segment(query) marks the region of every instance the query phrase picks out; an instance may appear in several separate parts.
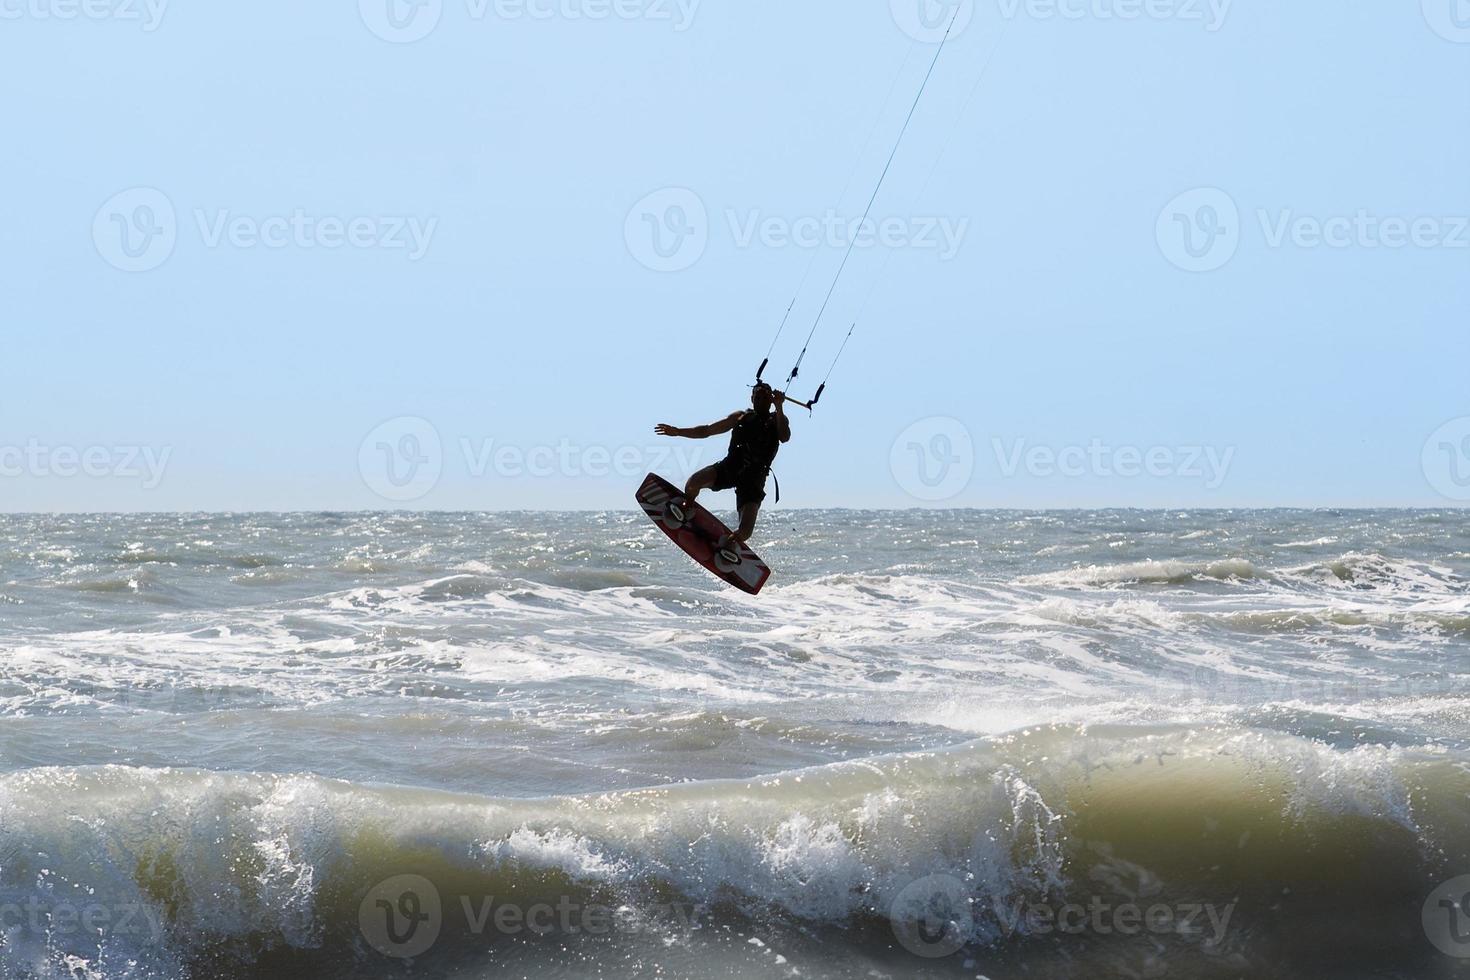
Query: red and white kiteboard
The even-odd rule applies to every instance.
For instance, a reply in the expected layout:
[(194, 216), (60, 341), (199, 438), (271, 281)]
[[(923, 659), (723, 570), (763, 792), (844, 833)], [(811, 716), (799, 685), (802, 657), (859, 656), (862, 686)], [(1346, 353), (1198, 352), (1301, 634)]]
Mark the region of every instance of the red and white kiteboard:
[(637, 499), (644, 511), (662, 531), (694, 560), (727, 583), (752, 595), (758, 594), (771, 574), (771, 569), (746, 545), (732, 542), (723, 550), (716, 546), (731, 530), (699, 504), (686, 501), (683, 492), (656, 474), (649, 474), (637, 493)]

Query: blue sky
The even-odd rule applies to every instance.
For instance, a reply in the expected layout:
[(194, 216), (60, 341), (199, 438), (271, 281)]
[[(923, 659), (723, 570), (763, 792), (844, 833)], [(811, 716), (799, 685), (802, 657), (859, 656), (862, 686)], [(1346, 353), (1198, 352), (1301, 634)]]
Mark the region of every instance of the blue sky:
[[(770, 374), (786, 377), (929, 61), (945, 7), (922, 0), (484, 0), (375, 0), (233, 5), (133, 0), (0, 0), (0, 76), (8, 90), (0, 214), (6, 384), (0, 392), (0, 510), (625, 508), (645, 469), (679, 479), (722, 447), (657, 440), (653, 424), (710, 422), (737, 407), (805, 271), (812, 268)], [(990, 0), (966, 6), (874, 208), (886, 245), (862, 237), (792, 393), (809, 397), (851, 321), (859, 328), (817, 414), (794, 413), (795, 438), (778, 462), (785, 506), (1069, 506), (1444, 505), (1470, 499), (1470, 229), (1470, 8), (1461, 0), (1368, 4), (1171, 0)]]

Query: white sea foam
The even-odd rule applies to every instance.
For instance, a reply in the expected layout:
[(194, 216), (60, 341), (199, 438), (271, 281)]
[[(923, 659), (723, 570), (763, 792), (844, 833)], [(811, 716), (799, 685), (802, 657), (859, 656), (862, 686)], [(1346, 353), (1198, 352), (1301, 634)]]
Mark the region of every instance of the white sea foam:
[[(1307, 850), (1353, 825), (1449, 852), (1456, 846), (1470, 743), (1470, 568), (1457, 524), (1408, 515), (1142, 514), (1100, 515), (815, 515), (761, 545), (777, 574), (758, 599), (723, 590), (635, 515), (544, 517), (528, 528), (505, 516), (146, 518), (119, 528), (27, 518), (11, 543), (1, 610), (0, 887), (8, 896), (73, 887), (170, 911), (177, 930), (150, 952), (127, 945), (59, 950), (18, 938), (7, 962), (72, 963), (84, 974), (176, 977), (201, 946), (271, 942), (279, 953), (330, 947), (349, 928), (358, 891), (407, 867), (500, 894), (592, 893), (636, 907), (652, 893), (855, 935), (920, 876), (944, 875), (989, 895), (1036, 898), (1076, 886), (1076, 870), (1132, 892), (1212, 879), (1214, 867), (1155, 867), (1126, 854), (1077, 850), (1145, 812), (1190, 845), (1159, 851), (1177, 857), (1213, 845), (1196, 808), (1207, 799), (1213, 821), (1264, 827)], [(968, 938), (998, 942), (1000, 923), (980, 917)], [(1245, 886), (1277, 872), (1244, 859)], [(1220, 867), (1238, 871), (1234, 840), (1221, 843)], [(916, 755), (981, 735), (981, 744)]]

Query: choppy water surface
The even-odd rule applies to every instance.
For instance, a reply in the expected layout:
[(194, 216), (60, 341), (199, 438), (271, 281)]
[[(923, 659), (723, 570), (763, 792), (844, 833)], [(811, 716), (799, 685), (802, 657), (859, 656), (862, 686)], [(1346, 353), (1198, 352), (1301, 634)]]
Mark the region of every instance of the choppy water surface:
[[(1470, 868), (1470, 525), (1458, 512), (786, 512), (771, 516), (756, 543), (777, 574), (759, 599), (723, 589), (637, 514), (109, 516), (0, 517), (0, 975), (105, 977), (425, 975), (706, 976), (1452, 976), (1470, 947), (1470, 919), (1431, 893)], [(543, 931), (494, 920), (499, 908), (555, 910)]]

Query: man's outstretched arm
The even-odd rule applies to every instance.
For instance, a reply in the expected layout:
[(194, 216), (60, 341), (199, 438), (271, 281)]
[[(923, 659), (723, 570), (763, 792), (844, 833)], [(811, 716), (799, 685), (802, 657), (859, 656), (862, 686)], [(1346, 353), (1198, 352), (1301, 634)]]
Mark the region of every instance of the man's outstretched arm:
[(688, 428), (682, 428), (668, 424), (659, 424), (655, 429), (656, 434), (664, 436), (702, 439), (729, 432), (733, 429), (743, 413), (735, 412), (726, 418), (710, 424)]
[(791, 440), (791, 430), (790, 423), (784, 412), (784, 407), (786, 396), (784, 392), (775, 392), (774, 397), (774, 402), (779, 441), (784, 444)]

